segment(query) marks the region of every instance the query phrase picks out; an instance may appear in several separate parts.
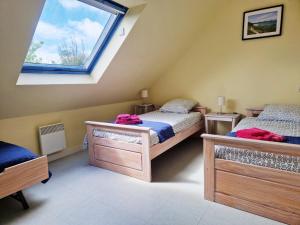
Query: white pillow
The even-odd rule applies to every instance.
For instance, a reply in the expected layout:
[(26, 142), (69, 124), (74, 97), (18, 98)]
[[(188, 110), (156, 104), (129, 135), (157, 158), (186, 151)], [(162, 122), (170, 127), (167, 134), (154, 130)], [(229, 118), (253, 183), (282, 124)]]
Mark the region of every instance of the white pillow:
[(188, 99), (174, 99), (164, 104), (160, 109), (161, 112), (165, 112), (180, 113), (189, 113), (189, 112), (197, 103), (196, 101)]
[(266, 106), (265, 106), (264, 110), (260, 114), (258, 117), (259, 120), (268, 120), (283, 121), (300, 122), (300, 105), (279, 104), (271, 104)]

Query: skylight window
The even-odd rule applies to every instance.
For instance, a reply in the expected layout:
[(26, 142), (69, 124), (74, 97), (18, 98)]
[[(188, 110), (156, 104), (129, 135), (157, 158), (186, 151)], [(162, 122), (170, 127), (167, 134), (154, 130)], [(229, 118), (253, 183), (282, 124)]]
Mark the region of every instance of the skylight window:
[(22, 73), (71, 73), (86, 74), (90, 73), (93, 67), (108, 43), (117, 26), (128, 9), (112, 1), (94, 0), (46, 0), (42, 13), (39, 20), (30, 46), (23, 65)]

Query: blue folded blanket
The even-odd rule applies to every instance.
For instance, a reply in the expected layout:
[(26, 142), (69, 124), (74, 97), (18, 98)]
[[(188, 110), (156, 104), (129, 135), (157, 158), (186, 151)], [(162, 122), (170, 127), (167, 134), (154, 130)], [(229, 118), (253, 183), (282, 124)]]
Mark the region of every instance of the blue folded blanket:
[[(300, 144), (300, 137), (290, 136), (284, 136), (284, 141), (283, 141), (284, 143), (295, 144)], [(236, 137), (236, 132), (229, 132), (227, 135), (227, 136)]]
[(143, 120), (141, 124), (136, 124), (136, 126), (144, 127), (148, 127), (149, 128), (157, 133), (159, 139), (159, 143), (161, 143), (176, 135), (175, 134), (174, 131), (171, 125), (166, 123), (161, 122), (149, 121)]

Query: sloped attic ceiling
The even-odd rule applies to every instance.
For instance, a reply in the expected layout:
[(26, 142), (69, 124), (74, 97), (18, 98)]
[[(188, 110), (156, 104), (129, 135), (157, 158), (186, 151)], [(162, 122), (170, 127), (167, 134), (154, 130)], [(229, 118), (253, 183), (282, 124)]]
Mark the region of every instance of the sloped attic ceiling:
[[(0, 87), (0, 119), (42, 113), (80, 108), (137, 99), (139, 90), (150, 86), (158, 77), (184, 53), (197, 34), (209, 19), (213, 17), (216, 7), (220, 7), (217, 0), (146, 0), (147, 4), (138, 21), (98, 84), (92, 85), (61, 85), (39, 86), (16, 86), (16, 82), (36, 24), (43, 5), (43, 0), (28, 0), (24, 1), (14, 0), (0, 0), (0, 49), (1, 53), (0, 62), (0, 74), (1, 78)], [(119, 0), (124, 4), (127, 0)]]

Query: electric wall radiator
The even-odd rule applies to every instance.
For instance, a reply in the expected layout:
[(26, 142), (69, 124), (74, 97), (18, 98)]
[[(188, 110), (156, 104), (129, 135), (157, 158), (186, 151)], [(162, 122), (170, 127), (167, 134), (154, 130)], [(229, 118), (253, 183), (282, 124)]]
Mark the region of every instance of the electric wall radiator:
[(66, 148), (65, 133), (64, 124), (62, 123), (57, 123), (59, 124), (55, 124), (39, 127), (39, 135), (41, 150), (43, 155), (48, 155), (62, 150)]

